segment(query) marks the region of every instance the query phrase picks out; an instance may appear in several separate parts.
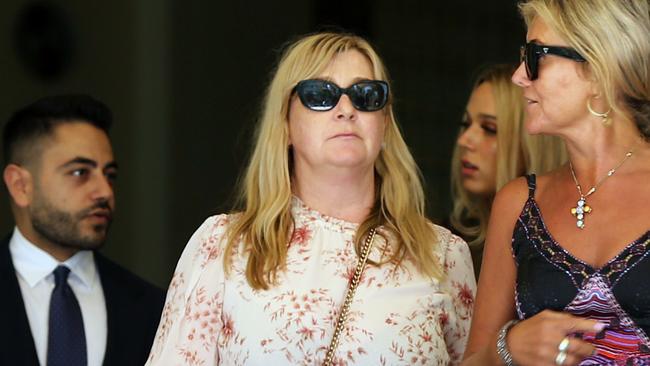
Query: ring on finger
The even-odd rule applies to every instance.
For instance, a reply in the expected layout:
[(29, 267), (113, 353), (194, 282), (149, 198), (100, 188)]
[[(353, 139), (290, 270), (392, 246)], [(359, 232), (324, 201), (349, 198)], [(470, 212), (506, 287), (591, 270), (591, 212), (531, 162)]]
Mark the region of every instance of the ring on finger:
[(565, 352), (568, 348), (570, 340), (568, 336), (566, 337), (564, 337), (558, 346), (558, 351), (561, 352)]
[(557, 366), (561, 366), (563, 365), (565, 360), (566, 360), (567, 354), (566, 352), (562, 351), (558, 353), (555, 359), (555, 363)]

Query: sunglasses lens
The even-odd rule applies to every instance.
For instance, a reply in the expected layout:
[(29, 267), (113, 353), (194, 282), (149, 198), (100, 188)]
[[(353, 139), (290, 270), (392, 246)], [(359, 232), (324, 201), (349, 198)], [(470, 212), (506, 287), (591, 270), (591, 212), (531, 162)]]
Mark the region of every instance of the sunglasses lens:
[(340, 90), (336, 85), (322, 80), (304, 80), (299, 83), (296, 88), (296, 91), (303, 105), (308, 108), (315, 111), (326, 111), (332, 109), (337, 104), (340, 97)]
[(376, 111), (382, 109), (386, 104), (388, 97), (388, 87), (386, 83), (379, 81), (365, 81), (354, 84), (350, 89), (349, 96), (354, 107), (361, 111)]
[(530, 80), (536, 80), (537, 76), (538, 56), (535, 49), (535, 45), (532, 43), (528, 43), (525, 48), (525, 61), (527, 73)]

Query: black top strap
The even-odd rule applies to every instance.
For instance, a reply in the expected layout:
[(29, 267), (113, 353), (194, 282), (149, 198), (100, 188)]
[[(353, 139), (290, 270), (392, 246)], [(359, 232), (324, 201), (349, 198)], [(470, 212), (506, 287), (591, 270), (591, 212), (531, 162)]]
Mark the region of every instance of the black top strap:
[(535, 191), (536, 187), (536, 175), (534, 174), (527, 174), (526, 177), (528, 186), (529, 194), (529, 198), (534, 198)]

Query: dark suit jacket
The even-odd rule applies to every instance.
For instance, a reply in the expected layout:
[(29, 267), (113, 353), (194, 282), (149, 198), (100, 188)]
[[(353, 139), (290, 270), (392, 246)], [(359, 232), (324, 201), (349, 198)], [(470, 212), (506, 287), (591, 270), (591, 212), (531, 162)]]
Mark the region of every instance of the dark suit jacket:
[[(104, 365), (143, 365), (147, 359), (160, 318), (164, 302), (164, 291), (148, 283), (96, 252), (95, 257), (96, 265), (100, 276), (106, 303), (107, 319), (107, 341)], [(8, 245), (10, 236), (0, 242), (0, 316), (0, 366), (39, 366), (38, 359), (15, 270), (11, 258)]]

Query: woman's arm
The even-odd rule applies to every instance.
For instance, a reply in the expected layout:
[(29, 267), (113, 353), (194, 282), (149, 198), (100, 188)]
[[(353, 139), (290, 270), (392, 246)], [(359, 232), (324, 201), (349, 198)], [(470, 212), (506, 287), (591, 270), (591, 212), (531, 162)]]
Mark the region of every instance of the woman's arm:
[(446, 234), (447, 239), (444, 263), (445, 275), (444, 279), (440, 284), (440, 289), (451, 296), (451, 301), (445, 310), (446, 318), (442, 322), (445, 341), (450, 359), (450, 365), (456, 365), (460, 363), (467, 343), (476, 291), (476, 284), (471, 256), (467, 245), (463, 239), (451, 234)]
[(191, 237), (180, 258), (168, 290), (166, 302), (153, 345), (146, 366), (163, 365), (190, 364), (219, 365), (219, 358), (216, 342), (222, 323), (221, 314), (223, 295), (222, 291), (224, 279), (222, 268), (223, 260), (222, 240), (228, 219), (226, 215), (209, 217)]
[(516, 268), (511, 249), (511, 240), (515, 224), (528, 196), (527, 184), (524, 178), (520, 178), (504, 186), (497, 194), (493, 203), (485, 246), (474, 313), (464, 364), (469, 365), (493, 365), (502, 363), (496, 352), (496, 339), (498, 331), (507, 321), (515, 318), (514, 296), (515, 292)]

